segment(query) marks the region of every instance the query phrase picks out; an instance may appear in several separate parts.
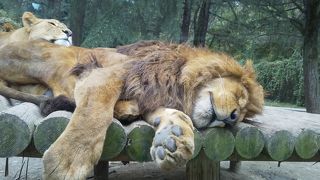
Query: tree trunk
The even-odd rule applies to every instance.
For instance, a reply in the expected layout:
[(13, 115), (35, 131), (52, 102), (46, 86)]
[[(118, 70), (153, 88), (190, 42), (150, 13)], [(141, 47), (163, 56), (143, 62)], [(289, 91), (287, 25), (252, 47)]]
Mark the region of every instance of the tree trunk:
[(46, 17), (49, 18), (58, 19), (59, 21), (61, 17), (60, 16), (61, 12), (60, 14), (61, 8), (60, 10), (61, 6), (61, 0), (48, 0), (48, 6), (47, 13)]
[(305, 102), (307, 112), (314, 113), (320, 113), (320, 89), (319, 74), (318, 52), (317, 48), (318, 42), (319, 20), (320, 0), (304, 0), (305, 10), (305, 24), (304, 33), (303, 56), (303, 60), (304, 80)]
[(198, 18), (197, 24), (195, 29), (196, 29), (194, 33), (194, 45), (197, 46), (203, 47), (205, 46), (205, 42), (207, 30), (209, 19), (209, 11), (211, 3), (211, 0), (203, 0), (202, 3), (200, 11)]
[(180, 43), (185, 42), (188, 40), (189, 35), (189, 31), (191, 16), (191, 10), (192, 0), (185, 0), (184, 3), (184, 8), (183, 17), (182, 21), (181, 28)]
[(70, 27), (73, 32), (73, 44), (78, 46), (81, 45), (83, 39), (82, 34), (83, 36), (83, 28), (85, 15), (86, 5), (86, 0), (71, 0), (71, 4), (70, 21)]

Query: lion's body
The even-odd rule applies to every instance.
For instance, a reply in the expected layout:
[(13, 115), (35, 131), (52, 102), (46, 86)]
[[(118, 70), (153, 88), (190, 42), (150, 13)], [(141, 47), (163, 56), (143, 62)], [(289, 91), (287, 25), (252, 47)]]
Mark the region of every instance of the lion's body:
[[(193, 48), (188, 46), (165, 43), (155, 41), (138, 43), (118, 48), (116, 53), (114, 49), (100, 48), (90, 49), (75, 47), (64, 47), (41, 41), (27, 41), (8, 44), (0, 48), (0, 78), (10, 83), (19, 84), (42, 83), (51, 88), (56, 96), (61, 94), (75, 100), (77, 107), (65, 131), (44, 155), (45, 177), (49, 178), (84, 179), (100, 157), (106, 130), (110, 124), (113, 116), (118, 111), (113, 108), (126, 109), (119, 100), (128, 100), (137, 101), (138, 108), (134, 109), (145, 117), (146, 121), (156, 126), (158, 134), (166, 134), (172, 143), (163, 146), (168, 140), (163, 138), (163, 144), (154, 141), (151, 151), (151, 155), (162, 168), (172, 168), (177, 165), (183, 165), (192, 155), (194, 146), (193, 141), (193, 127), (203, 128), (224, 124), (232, 124), (243, 119), (261, 113), (263, 104), (263, 89), (256, 81), (254, 72), (250, 63), (243, 67), (230, 57), (221, 53), (214, 53), (205, 49)], [(173, 129), (169, 133), (166, 127)], [(74, 152), (77, 152), (77, 156), (73, 156)], [(189, 117), (192, 117), (193, 125)]]

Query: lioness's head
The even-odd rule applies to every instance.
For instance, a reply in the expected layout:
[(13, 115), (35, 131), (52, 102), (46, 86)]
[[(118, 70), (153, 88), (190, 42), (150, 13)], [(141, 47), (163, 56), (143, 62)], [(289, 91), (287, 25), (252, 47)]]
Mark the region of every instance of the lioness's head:
[(247, 71), (245, 75), (240, 78), (236, 78), (231, 76), (223, 77), (216, 78), (206, 83), (199, 90), (192, 109), (192, 119), (195, 127), (199, 129), (214, 127), (218, 126), (223, 127), (226, 125), (233, 125), (247, 117), (251, 117), (257, 114), (261, 113), (264, 101), (264, 97), (263, 88), (256, 82), (251, 62), (248, 62), (245, 67)]
[(54, 19), (40, 19), (35, 16), (30, 12), (25, 12), (22, 17), (23, 25), (29, 35), (29, 39), (32, 40), (37, 40), (41, 39), (57, 44), (61, 45), (68, 46), (72, 45), (72, 37), (71, 39), (72, 31), (68, 29), (66, 25), (59, 21)]

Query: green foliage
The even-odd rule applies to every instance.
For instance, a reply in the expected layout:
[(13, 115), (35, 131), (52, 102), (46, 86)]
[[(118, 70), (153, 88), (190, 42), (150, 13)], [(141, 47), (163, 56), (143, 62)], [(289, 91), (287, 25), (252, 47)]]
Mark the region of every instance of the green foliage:
[(2, 30), (2, 25), (5, 23), (10, 23), (14, 28), (18, 28), (21, 27), (21, 23), (19, 23), (15, 20), (13, 19), (15, 18), (10, 15), (5, 11), (1, 9), (0, 10), (0, 32), (4, 30)]
[(292, 103), (298, 105), (302, 106), (304, 101), (303, 78), (303, 73), (302, 60), (301, 56), (296, 52), (291, 58), (270, 62), (266, 61), (262, 61), (256, 65), (256, 70), (258, 74), (258, 81), (261, 83), (265, 90), (267, 95), (267, 98), (276, 101)]
[[(179, 3), (175, 0), (156, 0), (152, 1), (146, 0), (137, 0), (135, 1), (123, 0), (117, 1), (108, 1), (102, 2), (96, 11), (100, 12), (98, 13), (88, 10), (85, 25), (85, 38), (81, 46), (90, 47), (95, 47), (99, 46), (106, 47), (113, 47), (134, 42), (139, 40), (148, 39), (159, 39), (171, 41), (177, 41), (179, 36), (180, 24), (180, 14), (182, 10), (181, 3)], [(91, 3), (87, 6), (94, 8), (97, 4)]]

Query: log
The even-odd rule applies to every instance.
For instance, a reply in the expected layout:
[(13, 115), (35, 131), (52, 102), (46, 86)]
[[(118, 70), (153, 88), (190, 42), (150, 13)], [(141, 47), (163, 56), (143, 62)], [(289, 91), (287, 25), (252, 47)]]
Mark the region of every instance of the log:
[(233, 153), (235, 144), (235, 140), (233, 135), (228, 129), (222, 128), (214, 128), (208, 130), (205, 133), (203, 144), (204, 151), (207, 157), (212, 160), (215, 161), (221, 161), (225, 160)]
[(213, 161), (207, 158), (203, 150), (198, 154), (198, 156), (188, 162), (186, 168), (186, 175), (188, 180), (219, 180), (220, 178), (220, 162), (218, 161)]
[(65, 111), (56, 111), (47, 116), (46, 118), (40, 119), (35, 123), (36, 127), (35, 131), (33, 135), (35, 148), (42, 154), (46, 151), (49, 147), (60, 135), (63, 132), (67, 125), (72, 115), (72, 113)]
[(299, 135), (302, 129), (308, 129), (320, 134), (320, 124), (319, 120), (320, 118), (320, 114), (316, 114), (306, 113), (304, 109), (290, 108), (267, 107), (265, 107), (265, 108), (262, 115), (259, 115), (254, 118), (254, 122), (258, 122), (258, 125), (259, 129), (263, 128), (271, 130), (274, 132), (282, 130), (286, 130), (290, 132), (296, 137)]
[[(266, 138), (267, 147), (267, 151), (270, 156), (273, 160), (289, 160), (289, 154), (292, 154), (292, 144), (294, 144), (294, 148), (298, 155), (299, 156), (304, 159), (308, 159), (312, 158), (319, 149), (319, 139), (318, 139), (320, 132), (320, 122), (319, 124), (320, 115), (316, 114), (306, 113), (305, 109), (289, 108), (265, 107), (263, 114), (255, 117), (254, 121), (258, 123), (256, 123), (258, 128), (262, 131)], [(277, 144), (276, 142), (270, 142), (275, 140), (275, 136), (279, 136), (276, 138), (282, 138), (282, 140), (278, 139), (278, 148), (276, 146), (271, 149), (271, 144)], [(280, 131), (283, 133), (276, 133)], [(284, 133), (285, 130), (288, 133)], [(280, 140), (282, 144), (280, 146)], [(290, 133), (291, 135), (287, 134)]]
[(256, 157), (262, 152), (265, 143), (264, 136), (260, 130), (258, 128), (254, 127), (247, 127), (238, 131), (235, 140), (235, 145), (237, 153), (241, 156), (247, 159), (251, 159)]
[(314, 156), (315, 156), (319, 149), (320, 144), (319, 143), (319, 135), (313, 131), (311, 130), (303, 130), (299, 135), (297, 138), (295, 145), (295, 148), (297, 155), (303, 159), (308, 159), (313, 157)]
[(10, 103), (8, 101), (5, 97), (0, 95), (0, 112), (5, 110), (9, 108), (10, 107)]
[(34, 129), (34, 122), (41, 118), (42, 118), (39, 108), (35, 105), (31, 103), (23, 103), (19, 105), (6, 110), (0, 113), (0, 157), (8, 157), (16, 155), (20, 153), (28, 146), (31, 141), (32, 136)]
[(295, 140), (294, 136), (289, 131), (285, 130), (280, 130), (282, 131), (277, 131), (276, 133), (272, 134), (270, 138), (268, 138), (267, 143), (267, 151), (270, 156), (273, 160), (279, 161), (283, 161), (289, 158), (292, 154), (294, 150)]
[(106, 133), (106, 139), (105, 139), (103, 151), (100, 159), (103, 160), (109, 160), (119, 155), (124, 148), (127, 142), (127, 136), (124, 128), (120, 122), (116, 119), (113, 119), (113, 121)]
[(128, 142), (126, 147), (125, 150), (127, 154), (130, 158), (131, 160), (136, 161), (142, 162), (143, 161), (151, 161), (150, 148), (152, 144), (153, 138), (155, 134), (155, 132), (152, 126), (143, 121), (137, 121), (126, 127), (126, 131), (128, 139)]
[(195, 129), (194, 132), (194, 141), (195, 147), (194, 152), (192, 158), (196, 158), (194, 157), (198, 156), (199, 153), (202, 148), (203, 144), (202, 139), (202, 135), (199, 131)]

